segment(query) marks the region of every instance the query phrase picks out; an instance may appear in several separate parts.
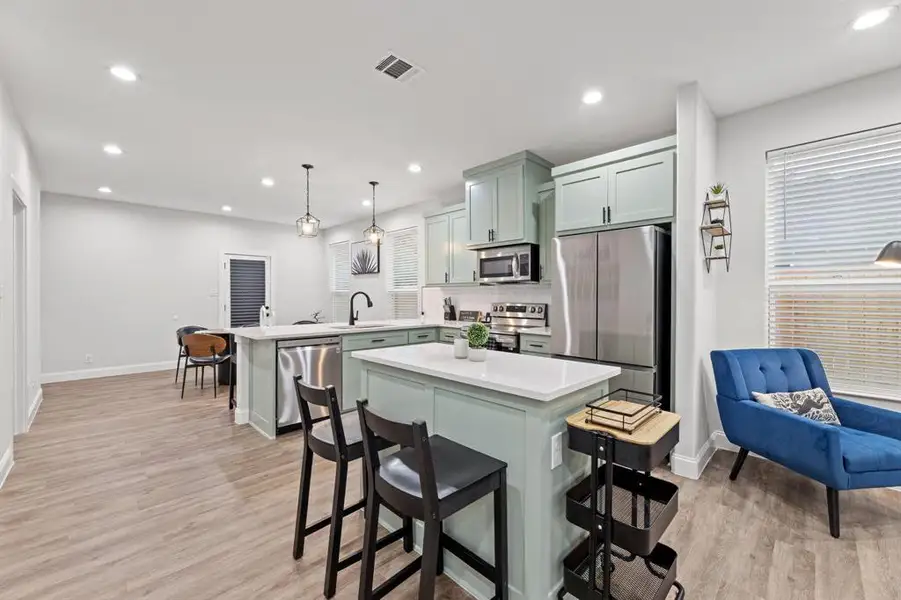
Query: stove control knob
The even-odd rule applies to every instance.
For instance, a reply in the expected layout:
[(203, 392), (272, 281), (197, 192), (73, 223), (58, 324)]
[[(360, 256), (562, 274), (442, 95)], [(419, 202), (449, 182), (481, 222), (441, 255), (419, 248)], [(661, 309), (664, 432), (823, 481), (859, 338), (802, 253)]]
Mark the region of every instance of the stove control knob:
[(536, 311), (536, 306), (535, 308), (534, 306), (530, 308), (530, 311), (531, 313), (535, 313)]
[(538, 307), (537, 311), (540, 315), (541, 312), (542, 314), (544, 310), (543, 307)]

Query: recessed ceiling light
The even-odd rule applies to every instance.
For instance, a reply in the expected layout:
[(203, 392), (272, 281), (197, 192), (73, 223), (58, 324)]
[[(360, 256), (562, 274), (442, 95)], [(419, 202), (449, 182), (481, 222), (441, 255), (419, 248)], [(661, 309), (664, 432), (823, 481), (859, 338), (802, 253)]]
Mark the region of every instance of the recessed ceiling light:
[(113, 144), (108, 144), (103, 147), (104, 152), (110, 155), (118, 156), (123, 154), (123, 150), (117, 145)]
[(366, 199), (362, 200), (362, 205), (366, 207), (371, 206), (371, 202), (372, 203), (370, 199)]
[(265, 187), (273, 187), (275, 184), (275, 180), (269, 177), (265, 177), (261, 179), (261, 184)]
[(890, 18), (896, 9), (895, 5), (870, 11), (863, 14), (854, 21), (852, 28), (857, 31), (864, 30), (880, 25)]
[(603, 94), (598, 90), (589, 90), (584, 93), (582, 99), (583, 103), (589, 105), (600, 103), (603, 98)]
[(408, 170), (413, 173), (420, 173), (422, 169), (421, 165), (417, 163), (412, 163), (408, 166)]
[(104, 186), (100, 187), (99, 187), (97, 191), (104, 194), (109, 194), (112, 192), (111, 188)]
[(136, 82), (138, 78), (136, 73), (128, 67), (123, 65), (118, 65), (110, 67), (109, 71), (113, 76), (122, 81), (130, 83)]
[(224, 212), (230, 212), (232, 211), (232, 207), (228, 205), (223, 205), (220, 209)]

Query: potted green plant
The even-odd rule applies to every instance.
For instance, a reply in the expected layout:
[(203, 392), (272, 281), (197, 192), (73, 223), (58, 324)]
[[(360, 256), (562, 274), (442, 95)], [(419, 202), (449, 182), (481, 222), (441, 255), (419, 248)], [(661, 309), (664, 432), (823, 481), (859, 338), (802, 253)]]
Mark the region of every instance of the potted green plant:
[(728, 188), (726, 184), (722, 182), (717, 182), (709, 188), (710, 197), (709, 200), (711, 202), (717, 202), (725, 200), (726, 193)]
[(489, 328), (482, 323), (476, 322), (469, 326), (467, 333), (467, 337), (469, 344), (469, 352), (468, 357), (470, 361), (479, 362), (485, 361), (487, 357), (487, 351), (486, 347), (489, 339)]

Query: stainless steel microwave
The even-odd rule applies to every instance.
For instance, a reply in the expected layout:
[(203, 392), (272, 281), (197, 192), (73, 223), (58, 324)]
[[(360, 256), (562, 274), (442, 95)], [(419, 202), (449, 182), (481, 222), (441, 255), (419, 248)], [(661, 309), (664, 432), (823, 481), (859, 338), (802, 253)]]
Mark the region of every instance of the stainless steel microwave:
[(540, 276), (538, 246), (534, 244), (519, 245), (487, 249), (478, 251), (478, 266), (479, 282), (485, 284), (528, 283), (539, 282)]

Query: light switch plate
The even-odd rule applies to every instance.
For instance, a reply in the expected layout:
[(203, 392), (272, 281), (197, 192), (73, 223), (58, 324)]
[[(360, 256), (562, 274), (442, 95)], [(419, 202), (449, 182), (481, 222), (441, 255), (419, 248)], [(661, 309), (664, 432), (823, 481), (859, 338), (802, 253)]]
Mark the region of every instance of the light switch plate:
[(551, 437), (551, 469), (553, 470), (562, 464), (563, 438), (563, 431)]

